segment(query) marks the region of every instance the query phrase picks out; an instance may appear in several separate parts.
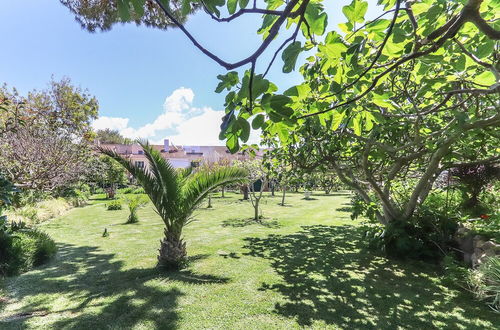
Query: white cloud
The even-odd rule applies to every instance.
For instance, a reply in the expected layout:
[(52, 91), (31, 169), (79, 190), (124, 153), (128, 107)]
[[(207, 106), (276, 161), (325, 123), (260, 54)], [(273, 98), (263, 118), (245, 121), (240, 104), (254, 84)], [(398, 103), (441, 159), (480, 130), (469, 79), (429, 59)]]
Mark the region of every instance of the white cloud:
[[(138, 128), (129, 126), (129, 118), (109, 117), (103, 116), (93, 122), (94, 129), (101, 129), (108, 128), (117, 130), (124, 136), (130, 138), (143, 138), (150, 139), (153, 143), (162, 144), (164, 138), (168, 138), (173, 143), (177, 145), (223, 145), (226, 143), (218, 139), (220, 128), (221, 120), (224, 115), (224, 111), (217, 111), (209, 107), (197, 108), (191, 106), (194, 98), (194, 92), (188, 88), (179, 88), (166, 98), (163, 105), (164, 112), (159, 115), (153, 122)], [(256, 143), (260, 140), (258, 132), (252, 132), (248, 143)], [(164, 130), (172, 130), (172, 134), (166, 135)]]

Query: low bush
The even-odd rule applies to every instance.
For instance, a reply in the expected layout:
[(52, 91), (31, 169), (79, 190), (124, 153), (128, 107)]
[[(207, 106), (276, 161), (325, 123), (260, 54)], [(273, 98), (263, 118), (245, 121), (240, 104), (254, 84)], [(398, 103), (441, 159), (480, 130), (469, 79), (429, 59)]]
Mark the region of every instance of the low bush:
[(437, 214), (425, 213), (423, 212), (416, 215), (409, 221), (394, 221), (383, 227), (379, 226), (371, 227), (367, 232), (370, 247), (382, 250), (386, 254), (391, 257), (406, 259), (407, 258), (435, 262), (440, 260), (449, 252), (450, 248), (456, 246), (453, 237), (458, 227), (457, 221)]
[(21, 221), (30, 224), (37, 224), (48, 220), (52, 218), (57, 217), (65, 213), (72, 206), (63, 198), (59, 198), (55, 199), (49, 199), (42, 201), (36, 203), (32, 205), (26, 205), (22, 207), (16, 209), (12, 209), (7, 212), (7, 214), (10, 220), (18, 222)]
[(490, 257), (476, 269), (471, 271), (468, 279), (471, 290), (477, 298), (484, 301), (493, 309), (498, 312), (500, 312), (500, 257), (496, 256), (497, 257)]
[(106, 204), (107, 210), (121, 210), (122, 208), (122, 204), (120, 200), (112, 200)]
[(46, 262), (55, 255), (57, 249), (54, 241), (45, 233), (35, 229), (26, 229), (10, 233), (4, 231), (0, 233), (0, 273), (7, 276), (14, 275), (28, 271)]
[(119, 192), (117, 193), (124, 194), (129, 194), (134, 193), (132, 192), (136, 189), (133, 187), (125, 187), (127, 188), (123, 188), (116, 190)]

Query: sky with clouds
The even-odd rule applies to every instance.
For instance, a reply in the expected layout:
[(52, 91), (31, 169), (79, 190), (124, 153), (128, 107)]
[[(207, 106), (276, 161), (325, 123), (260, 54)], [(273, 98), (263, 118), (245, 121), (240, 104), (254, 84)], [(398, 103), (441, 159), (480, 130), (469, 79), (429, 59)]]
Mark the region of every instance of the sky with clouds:
[[(173, 144), (180, 145), (223, 145), (225, 142), (218, 139), (218, 134), (221, 118), (225, 113), (220, 110), (215, 110), (210, 107), (193, 107), (193, 100), (195, 95), (192, 89), (182, 87), (173, 91), (170, 95), (166, 97), (163, 106), (163, 110), (152, 122), (142, 126), (137, 126), (128, 118), (118, 117), (102, 116), (95, 120), (93, 124), (95, 130), (108, 128), (119, 131), (124, 136), (131, 139), (144, 138), (148, 139), (154, 143), (162, 144), (164, 139), (168, 138)], [(259, 143), (258, 132), (254, 132), (247, 143)]]
[[(43, 89), (51, 79), (71, 78), (73, 83), (86, 89), (100, 101), (100, 118), (94, 123), (94, 127), (116, 129), (129, 138), (146, 138), (156, 143), (167, 137), (177, 144), (186, 145), (223, 145), (224, 141), (218, 141), (219, 128), (223, 114), (224, 93), (218, 94), (213, 91), (218, 84), (217, 75), (224, 74), (225, 70), (194, 47), (179, 29), (158, 30), (132, 24), (117, 24), (111, 31), (92, 33), (82, 30), (68, 9), (55, 0), (25, 0), (21, 1), (0, 1), (0, 29), (5, 37), (3, 45), (8, 45), (8, 51), (2, 51), (0, 65), (0, 82), (17, 88), (21, 94), (34, 89)], [(207, 48), (227, 61), (235, 61), (246, 57), (260, 45), (263, 37), (255, 32), (262, 22), (260, 16), (245, 15), (228, 24), (214, 22), (208, 15), (200, 11), (189, 17), (186, 27)], [(276, 61), (268, 76), (282, 91), (300, 81), (300, 74), (296, 71), (289, 74), (282, 74), (280, 61)], [(351, 0), (324, 1), (329, 13), (329, 26), (334, 27), (344, 20), (340, 8)], [(281, 41), (288, 37), (289, 33), (280, 33), (276, 40), (257, 63), (256, 72), (263, 72)], [(252, 132), (250, 142), (257, 142), (258, 132)]]

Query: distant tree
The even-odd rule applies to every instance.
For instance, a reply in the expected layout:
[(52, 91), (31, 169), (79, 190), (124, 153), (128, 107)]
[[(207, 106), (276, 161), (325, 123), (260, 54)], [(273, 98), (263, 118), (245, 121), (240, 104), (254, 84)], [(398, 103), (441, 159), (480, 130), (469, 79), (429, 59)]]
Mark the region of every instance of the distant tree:
[(159, 251), (158, 265), (170, 268), (177, 268), (184, 262), (187, 254), (186, 249), (186, 244), (182, 239), (182, 230), (192, 219), (192, 214), (210, 192), (222, 185), (241, 182), (245, 180), (247, 175), (244, 169), (233, 167), (220, 168), (212, 172), (201, 171), (193, 172), (191, 168), (177, 172), (168, 161), (156, 150), (146, 143), (140, 143), (150, 166), (146, 168), (136, 166), (130, 160), (123, 158), (113, 150), (101, 149), (103, 153), (113, 158), (129, 171), (141, 184), (155, 207), (157, 212), (165, 224), (164, 235)]
[(96, 133), (95, 139), (99, 141), (100, 143), (115, 144), (132, 144), (132, 140), (124, 137), (120, 134), (118, 130), (112, 130), (108, 128), (100, 130), (97, 130)]
[(128, 181), (126, 170), (115, 160), (105, 155), (96, 155), (89, 161), (84, 181), (90, 185), (95, 187), (96, 186), (102, 187), (106, 192), (107, 198), (111, 199), (115, 197), (117, 186), (126, 184)]
[(268, 179), (268, 173), (265, 169), (262, 160), (258, 159), (251, 159), (253, 160), (237, 161), (233, 162), (233, 166), (239, 167), (245, 169), (247, 173), (247, 190), (249, 194), (252, 205), (254, 209), (254, 220), (260, 220), (260, 204), (263, 194), (264, 187), (267, 185)]
[(6, 86), (0, 89), (0, 98), (9, 100), (9, 104), (22, 104), (22, 107), (17, 107), (16, 111), (22, 123), (15, 120), (11, 121), (13, 125), (11, 129), (0, 136), (0, 145), (2, 149), (0, 156), (0, 166), (12, 181), (21, 186), (28, 189), (49, 190), (77, 181), (83, 173), (91, 149), (92, 131), (90, 126), (91, 120), (97, 117), (98, 105), (97, 100), (86, 92), (72, 85), (69, 79), (64, 79), (60, 81), (51, 81), (47, 90), (29, 92), (27, 96), (19, 96), (16, 90), (9, 91)]
[[(75, 20), (85, 29), (91, 32), (109, 30), (117, 23), (122, 23), (133, 22), (137, 25), (143, 25), (156, 28), (163, 29), (177, 26), (164, 13), (156, 1), (150, 0), (139, 0), (131, 4), (127, 1), (117, 0), (60, 0), (60, 2), (70, 10), (75, 16)], [(187, 1), (164, 1), (171, 15), (179, 22), (185, 22), (188, 15), (200, 7), (198, 4)]]
[(22, 109), (24, 105), (24, 103), (15, 90), (11, 93), (6, 93), (7, 89), (5, 84), (0, 91), (0, 137), (4, 135), (5, 133), (13, 131), (22, 126), (23, 122), (21, 116)]

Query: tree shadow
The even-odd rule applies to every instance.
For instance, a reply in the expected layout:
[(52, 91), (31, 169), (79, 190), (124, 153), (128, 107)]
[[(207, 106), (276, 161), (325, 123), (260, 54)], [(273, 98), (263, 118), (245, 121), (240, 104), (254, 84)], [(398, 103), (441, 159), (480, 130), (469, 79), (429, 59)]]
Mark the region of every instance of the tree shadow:
[(323, 193), (312, 193), (311, 196), (316, 196), (320, 197), (325, 196), (323, 197), (340, 196), (349, 196), (352, 194), (349, 192), (344, 192), (340, 191), (338, 192), (331, 192), (327, 194)]
[(262, 219), (256, 220), (252, 218), (233, 218), (231, 219), (223, 220), (221, 226), (224, 227), (235, 227), (235, 228), (248, 226), (255, 225), (263, 226), (263, 227), (276, 229), (281, 227), (281, 224), (276, 220), (270, 220)]
[[(334, 226), (315, 225), (302, 227), (302, 231), (287, 235), (270, 235), (266, 238), (249, 237), (245, 239), (246, 243), (245, 248), (250, 250), (246, 255), (268, 259), (275, 271), (283, 280), (275, 284), (262, 283), (261, 290), (273, 290), (283, 295), (285, 302), (275, 304), (275, 312), (284, 316), (296, 319), (300, 326), (308, 327), (317, 321), (341, 328), (358, 329), (358, 328), (393, 329), (403, 326), (407, 328), (435, 328), (436, 323), (459, 328), (478, 328), (478, 324), (474, 317), (481, 316), (480, 321), (488, 323), (495, 318), (481, 303), (472, 302), (467, 293), (444, 294), (448, 290), (436, 282), (437, 270), (430, 265), (418, 263), (399, 263), (371, 253), (363, 248), (364, 244), (358, 239), (362, 236), (359, 228), (351, 226)], [(458, 315), (449, 311), (456, 310), (458, 304), (461, 311)]]
[(337, 208), (336, 211), (343, 212), (352, 212), (353, 209), (352, 206), (345, 206), (343, 207)]
[[(131, 328), (135, 325), (147, 323), (150, 328), (175, 328), (178, 321), (176, 310), (178, 299), (184, 294), (173, 285), (158, 285), (158, 282), (169, 281), (177, 281), (194, 285), (225, 283), (229, 279), (208, 275), (198, 274), (186, 269), (175, 272), (168, 272), (155, 268), (131, 269), (123, 269), (123, 262), (116, 259), (114, 254), (105, 254), (97, 247), (60, 244), (57, 259), (44, 266), (15, 278), (8, 279), (6, 287), (9, 300), (24, 303), (20, 308), (5, 316), (0, 321), (0, 329), (3, 325), (15, 328), (25, 328), (30, 317), (44, 317), (57, 318), (50, 326), (57, 329), (99, 329), (111, 326), (118, 328)], [(53, 299), (67, 299), (67, 303), (56, 305)], [(189, 261), (203, 259), (206, 255), (191, 256)]]

